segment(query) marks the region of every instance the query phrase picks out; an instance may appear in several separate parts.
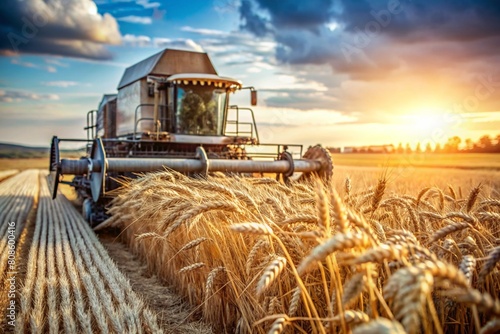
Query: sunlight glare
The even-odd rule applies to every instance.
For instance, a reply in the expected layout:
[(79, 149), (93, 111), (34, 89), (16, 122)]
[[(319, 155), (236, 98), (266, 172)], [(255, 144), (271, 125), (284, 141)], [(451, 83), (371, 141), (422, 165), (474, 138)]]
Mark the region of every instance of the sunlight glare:
[(408, 115), (408, 120), (409, 124), (419, 131), (430, 132), (437, 129), (445, 130), (446, 126), (444, 117), (445, 116), (436, 109), (426, 109), (428, 110), (423, 110), (410, 115)]

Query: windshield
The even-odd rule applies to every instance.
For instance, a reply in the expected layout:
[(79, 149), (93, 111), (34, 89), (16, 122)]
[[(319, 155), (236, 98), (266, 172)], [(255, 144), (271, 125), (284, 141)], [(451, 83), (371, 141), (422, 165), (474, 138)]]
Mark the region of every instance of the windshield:
[(181, 84), (177, 86), (176, 107), (176, 133), (202, 135), (222, 135), (223, 126), (223, 122), (227, 93), (225, 89), (217, 89), (212, 86), (208, 86), (194, 85), (190, 84), (186, 85)]

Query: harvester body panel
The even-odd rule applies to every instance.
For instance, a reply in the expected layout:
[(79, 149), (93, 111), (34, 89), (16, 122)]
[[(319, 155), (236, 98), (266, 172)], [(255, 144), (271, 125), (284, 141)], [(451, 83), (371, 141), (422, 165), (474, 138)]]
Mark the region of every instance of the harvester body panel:
[(97, 111), (96, 130), (97, 136), (103, 138), (112, 138), (116, 137), (116, 114), (117, 94), (105, 94), (102, 100)]

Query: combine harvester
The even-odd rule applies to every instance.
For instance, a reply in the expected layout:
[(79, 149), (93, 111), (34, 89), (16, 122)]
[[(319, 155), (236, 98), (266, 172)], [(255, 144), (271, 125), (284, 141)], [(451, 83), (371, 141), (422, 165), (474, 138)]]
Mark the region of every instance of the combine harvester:
[[(60, 183), (71, 184), (83, 200), (83, 215), (92, 226), (106, 219), (105, 206), (110, 200), (109, 191), (118, 187), (117, 179), (124, 176), (133, 177), (138, 173), (157, 171), (166, 168), (202, 178), (211, 172), (247, 174), (256, 173), (273, 173), (287, 181), (291, 177), (309, 176), (313, 173), (324, 179), (329, 179), (334, 171), (329, 151), (319, 146), (312, 147), (302, 156), (302, 145), (266, 144), (260, 143), (253, 110), (230, 105), (228, 96), (237, 91), (249, 88), (251, 95), (251, 106), (257, 105), (257, 93), (253, 87), (243, 87), (239, 80), (218, 76), (207, 54), (203, 53), (166, 49), (126, 69), (118, 87), (118, 93), (104, 96), (97, 110), (87, 112), (87, 139), (63, 139), (53, 136), (50, 153), (51, 192), (54, 199)], [(60, 159), (60, 142), (87, 142), (88, 155), (80, 159)], [(62, 175), (76, 175), (71, 182), (62, 181)]]

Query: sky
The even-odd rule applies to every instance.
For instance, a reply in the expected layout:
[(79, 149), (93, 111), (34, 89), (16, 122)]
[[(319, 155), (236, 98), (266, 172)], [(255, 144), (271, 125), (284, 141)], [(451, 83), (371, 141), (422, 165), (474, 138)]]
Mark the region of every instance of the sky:
[[(261, 142), (310, 145), (319, 143), (336, 147), (359, 145), (399, 143), (443, 143), (452, 135), (475, 140), (486, 134), (496, 137), (500, 130), (500, 0), (486, 0), (192, 0), (188, 1), (156, 0), (3, 0), (0, 4), (0, 141), (47, 147), (52, 136), (83, 138), (87, 111), (96, 108), (103, 94), (115, 93), (125, 68), (165, 48), (207, 52), (220, 75), (233, 77), (258, 90), (259, 106), (254, 106)], [(232, 105), (249, 106), (249, 91), (242, 91), (234, 95)]]

